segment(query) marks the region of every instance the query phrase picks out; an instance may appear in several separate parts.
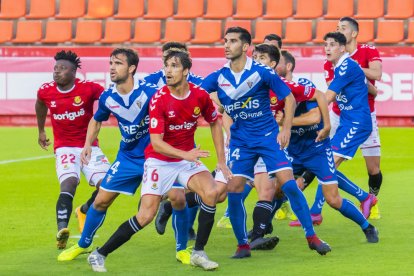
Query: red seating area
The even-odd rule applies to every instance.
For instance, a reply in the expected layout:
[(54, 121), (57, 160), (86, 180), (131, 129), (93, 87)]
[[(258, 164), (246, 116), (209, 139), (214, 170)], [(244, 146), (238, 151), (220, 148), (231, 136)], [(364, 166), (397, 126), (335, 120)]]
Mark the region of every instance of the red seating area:
[(6, 45), (27, 44), (36, 45), (49, 44), (88, 44), (99, 45), (132, 43), (145, 44), (158, 44), (165, 41), (174, 40), (194, 44), (209, 45), (221, 42), (226, 28), (230, 26), (242, 26), (251, 31), (254, 43), (259, 43), (267, 33), (275, 33), (281, 36), (286, 44), (303, 44), (310, 45), (321, 43), (326, 32), (335, 30), (337, 20), (344, 15), (356, 18), (360, 23), (359, 41), (380, 44), (414, 44), (414, 25), (412, 19), (414, 15), (414, 0), (239, 0), (58, 0), (0, 0), (0, 44)]

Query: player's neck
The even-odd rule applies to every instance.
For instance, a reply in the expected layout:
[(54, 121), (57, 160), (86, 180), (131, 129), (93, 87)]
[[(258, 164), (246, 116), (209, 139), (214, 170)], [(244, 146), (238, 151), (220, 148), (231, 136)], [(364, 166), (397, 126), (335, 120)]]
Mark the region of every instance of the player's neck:
[(58, 84), (57, 86), (59, 90), (64, 92), (67, 91), (71, 90), (73, 89), (75, 80), (72, 81), (68, 83), (69, 84), (63, 85), (64, 86)]
[(352, 40), (351, 42), (346, 44), (346, 51), (350, 54), (352, 54), (357, 48), (357, 42), (356, 40)]
[(125, 82), (119, 83), (116, 84), (116, 89), (118, 93), (125, 95), (129, 93), (133, 90), (134, 86), (134, 80), (131, 76), (131, 78), (128, 78)]
[(293, 76), (292, 72), (287, 72), (285, 77), (284, 78), (288, 81), (292, 81), (293, 80)]
[(247, 61), (247, 56), (244, 54), (237, 58), (238, 59), (231, 60), (230, 65), (231, 70), (236, 73), (238, 73), (244, 70), (245, 65)]
[(168, 86), (168, 90), (169, 89), (171, 94), (177, 98), (185, 98), (187, 95), (189, 91), (189, 85), (187, 81), (182, 81), (181, 83), (173, 86)]

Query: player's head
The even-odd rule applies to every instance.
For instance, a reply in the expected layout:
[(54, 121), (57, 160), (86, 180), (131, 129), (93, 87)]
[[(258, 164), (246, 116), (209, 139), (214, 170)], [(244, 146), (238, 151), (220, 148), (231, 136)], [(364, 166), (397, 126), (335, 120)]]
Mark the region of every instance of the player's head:
[(278, 75), (286, 78), (286, 76), (294, 71), (295, 67), (295, 59), (292, 54), (288, 51), (286, 50), (282, 50), (281, 52), (281, 56), (280, 61), (277, 66), (276, 69)]
[(246, 53), (251, 43), (251, 36), (249, 32), (245, 29), (240, 27), (231, 27), (226, 30), (224, 39), (225, 57), (231, 60), (235, 60), (239, 58)]
[(167, 52), (167, 51), (171, 50), (182, 51), (188, 53), (188, 49), (186, 45), (183, 43), (173, 41), (165, 43), (162, 47), (163, 59), (164, 61), (165, 56)]
[(56, 62), (54, 67), (53, 76), (54, 81), (60, 86), (64, 86), (74, 81), (76, 74), (77, 68), (81, 68), (81, 63), (80, 59), (77, 54), (71, 51), (66, 51), (62, 50), (62, 51), (57, 52), (54, 58)]
[(282, 48), (282, 39), (279, 35), (275, 34), (269, 34), (265, 36), (263, 43), (268, 44), (274, 45), (280, 49)]
[(178, 50), (173, 49), (166, 51), (166, 54), (164, 58), (164, 68), (166, 79), (167, 85), (175, 87), (181, 85), (185, 81), (187, 81), (187, 77), (192, 66), (192, 61), (188, 53)]
[(134, 50), (126, 48), (118, 48), (113, 50), (110, 56), (110, 75), (111, 81), (117, 84), (124, 83), (128, 78), (133, 76), (137, 69), (139, 61), (138, 54)]
[(346, 39), (344, 35), (342, 33), (338, 32), (328, 32), (324, 37), (325, 45), (324, 47), (327, 59), (327, 60), (332, 62), (335, 64), (345, 52)]
[(259, 44), (255, 46), (254, 53), (254, 58), (256, 62), (266, 65), (272, 68), (273, 69), (275, 69), (280, 59), (280, 52), (278, 48), (276, 46), (267, 44)]
[(347, 43), (349, 43), (356, 39), (357, 36), (359, 32), (359, 26), (358, 22), (354, 19), (350, 17), (342, 17), (339, 21), (337, 27), (337, 31), (343, 33), (346, 38)]

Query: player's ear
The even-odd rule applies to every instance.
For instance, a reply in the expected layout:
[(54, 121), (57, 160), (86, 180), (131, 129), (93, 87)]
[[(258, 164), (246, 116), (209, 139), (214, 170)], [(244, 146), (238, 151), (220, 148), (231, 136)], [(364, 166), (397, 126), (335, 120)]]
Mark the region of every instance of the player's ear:
[(286, 63), (286, 67), (287, 71), (290, 71), (288, 72), (292, 71), (293, 65), (293, 64), (289, 62), (290, 63)]
[(278, 63), (275, 61), (271, 61), (270, 66), (272, 69), (275, 69)]
[(183, 75), (187, 76), (189, 73), (189, 69), (187, 68), (183, 70)]
[(354, 30), (354, 32), (353, 30), (351, 34), (352, 38), (356, 38), (358, 34), (358, 31)]
[(243, 46), (242, 50), (243, 48), (243, 52), (247, 52), (250, 46), (248, 43), (244, 43)]
[(134, 65), (130, 65), (132, 66), (129, 66), (128, 70), (129, 74), (133, 74), (133, 73), (136, 69), (137, 67)]

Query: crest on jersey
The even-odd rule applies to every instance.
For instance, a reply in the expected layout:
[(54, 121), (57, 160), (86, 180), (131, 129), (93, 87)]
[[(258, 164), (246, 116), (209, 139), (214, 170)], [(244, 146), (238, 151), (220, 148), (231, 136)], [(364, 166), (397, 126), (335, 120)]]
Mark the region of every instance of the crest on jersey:
[(272, 105), (275, 105), (277, 102), (277, 97), (274, 96), (273, 98), (272, 96), (270, 100)]
[(199, 107), (197, 105), (194, 109), (193, 114), (194, 112), (193, 117), (198, 117), (199, 116), (201, 111)]
[(56, 101), (51, 101), (51, 107), (56, 107)]
[(156, 128), (158, 124), (158, 120), (155, 118), (151, 118), (150, 124), (151, 128)]
[(136, 102), (136, 103), (139, 109), (140, 108), (141, 110), (142, 105), (143, 104), (139, 101)]
[(80, 96), (76, 96), (74, 99), (73, 105), (76, 106), (81, 106), (83, 103), (83, 101)]
[(251, 87), (252, 89), (253, 83), (253, 81), (248, 81), (246, 82), (250, 89)]
[(153, 183), (151, 187), (151, 189), (156, 190), (158, 189), (157, 183)]

